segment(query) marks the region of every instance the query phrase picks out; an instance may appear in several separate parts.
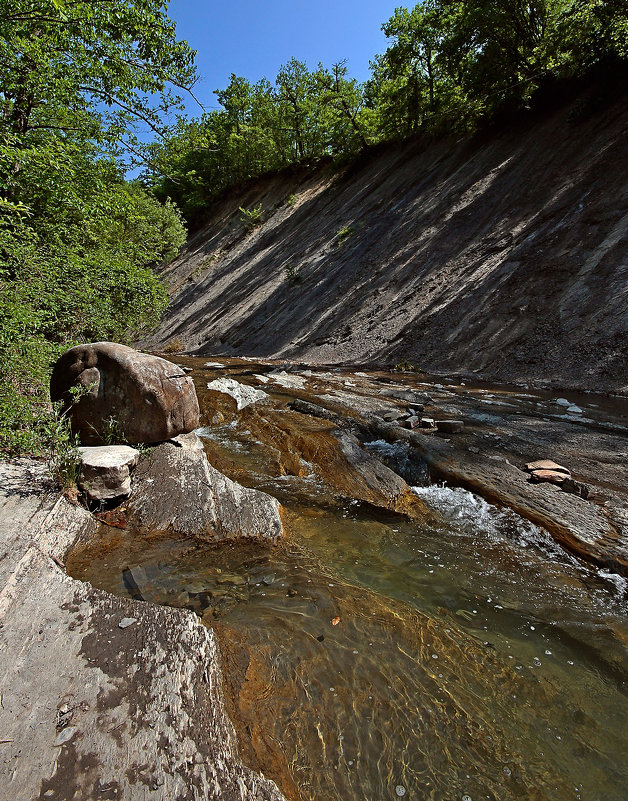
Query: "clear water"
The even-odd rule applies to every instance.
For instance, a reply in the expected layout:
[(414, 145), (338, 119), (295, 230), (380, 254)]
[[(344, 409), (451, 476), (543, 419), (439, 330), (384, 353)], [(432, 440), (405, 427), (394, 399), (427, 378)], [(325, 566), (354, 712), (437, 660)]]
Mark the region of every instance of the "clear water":
[[(546, 533), (507, 510), (498, 509), (463, 489), (420, 485), (414, 490), (436, 514), (423, 524), (356, 502), (338, 503), (305, 468), (302, 476), (277, 476), (271, 449), (247, 441), (243, 430), (227, 425), (204, 433), (249, 483), (278, 496), (286, 508), (287, 539), (281, 546), (224, 545), (146, 538), (104, 526), (97, 541), (71, 555), (71, 573), (109, 591), (194, 610), (220, 635), (226, 685), (246, 761), (276, 780), (289, 798), (380, 801), (402, 797), (424, 801), (537, 800), (625, 801), (628, 796), (628, 751), (626, 746), (627, 586), (624, 579), (584, 565), (562, 551)], [(390, 463), (411, 459), (409, 453), (374, 442), (369, 448)], [(405, 464), (419, 482), (424, 478), (420, 464)]]

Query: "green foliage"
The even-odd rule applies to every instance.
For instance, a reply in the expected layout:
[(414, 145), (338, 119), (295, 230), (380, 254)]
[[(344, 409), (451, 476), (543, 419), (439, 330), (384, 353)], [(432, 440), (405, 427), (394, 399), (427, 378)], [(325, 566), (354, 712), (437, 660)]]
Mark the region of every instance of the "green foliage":
[(171, 201), (160, 202), (140, 184), (125, 182), (121, 154), (141, 150), (135, 134), (137, 124), (159, 129), (164, 110), (178, 102), (174, 90), (194, 82), (192, 51), (174, 38), (174, 26), (164, 13), (166, 4), (157, 0), (97, 0), (91, 2), (52, 0), (5, 0), (0, 11), (0, 295), (0, 450), (46, 454), (52, 441), (59, 441), (65, 423), (49, 402), (48, 381), (51, 365), (69, 345), (96, 339), (128, 341), (157, 322), (166, 304), (166, 292), (152, 268), (173, 257), (186, 238), (181, 216)]
[(350, 237), (355, 233), (355, 228), (351, 226), (345, 226), (337, 232), (336, 239), (337, 246), (339, 247)]
[(184, 346), (180, 338), (176, 337), (163, 347), (162, 352), (165, 354), (176, 354), (180, 353), (184, 350)]
[(299, 274), (299, 265), (295, 265), (290, 263), (290, 264), (285, 265), (284, 270), (286, 278), (289, 282), (293, 283), (297, 283), (301, 281), (301, 277)]
[(302, 61), (292, 60), (280, 68), (274, 83), (264, 79), (254, 84), (239, 76), (231, 75), (229, 86), (215, 93), (223, 109), (204, 114), (200, 119), (188, 122), (180, 120), (173, 135), (151, 148), (151, 167), (143, 174), (143, 181), (153, 188), (158, 198), (173, 198), (191, 225), (197, 225), (204, 209), (223, 190), (249, 178), (296, 163), (311, 164), (322, 158), (342, 152), (356, 153), (368, 143), (367, 116), (361, 88), (357, 82), (346, 77), (346, 68), (342, 62), (328, 70), (321, 65), (311, 72)]
[(115, 417), (111, 416), (104, 419), (102, 430), (98, 432), (103, 444), (108, 445), (126, 444), (127, 441), (118, 421)]
[(80, 470), (80, 454), (76, 441), (71, 432), (68, 418), (60, 410), (60, 404), (56, 404), (42, 422), (43, 430), (43, 441), (45, 442), (48, 467), (50, 473), (64, 491), (75, 489)]
[(403, 359), (394, 365), (392, 369), (393, 372), (424, 372), (419, 365), (416, 364), (407, 359)]
[(247, 231), (251, 231), (262, 223), (262, 215), (263, 213), (262, 202), (257, 207), (253, 207), (247, 210), (241, 207), (238, 208), (241, 213), (240, 219)]
[(536, 90), (551, 77), (569, 77), (601, 65), (628, 59), (628, 7), (623, 0), (433, 0), (426, 0), (410, 8), (399, 7), (382, 27), (388, 43), (385, 52), (373, 58), (371, 78), (363, 85), (350, 78), (344, 61), (312, 70), (295, 58), (280, 68), (274, 81), (263, 79), (254, 84), (233, 73), (226, 88), (215, 92), (222, 108), (191, 121), (180, 120), (173, 135), (151, 146), (151, 166), (142, 177), (160, 199), (173, 198), (191, 225), (198, 225), (208, 204), (226, 189), (248, 179), (293, 164), (313, 164), (327, 156), (342, 164), (372, 144), (425, 132), (432, 134), (473, 131), (481, 122), (504, 112), (525, 108)]
[(2, 69), (3, 126), (16, 135), (65, 131), (74, 138), (79, 131), (89, 140), (136, 143), (135, 130), (139, 124), (160, 131), (164, 111), (180, 105), (177, 89), (192, 86), (195, 79), (193, 53), (187, 44), (176, 40), (174, 23), (166, 16), (167, 1), (159, 0), (75, 0), (68, 2), (45, 0), (3, 0), (0, 16), (0, 61)]

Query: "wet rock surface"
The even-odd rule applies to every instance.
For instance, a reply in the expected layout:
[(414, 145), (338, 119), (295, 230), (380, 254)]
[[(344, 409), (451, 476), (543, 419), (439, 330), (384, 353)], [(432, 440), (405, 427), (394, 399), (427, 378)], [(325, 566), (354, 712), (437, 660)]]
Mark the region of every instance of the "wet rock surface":
[[(199, 407), (193, 382), (181, 368), (166, 360), (116, 343), (100, 342), (80, 345), (72, 348), (62, 355), (54, 367), (51, 379), (51, 400), (56, 401), (62, 400), (69, 413), (74, 432), (80, 435), (81, 442), (87, 445), (116, 440), (131, 443), (154, 443), (191, 431), (198, 426)], [(72, 394), (72, 390), (81, 392), (78, 403)]]
[(144, 531), (167, 532), (173, 535), (218, 540), (240, 538), (253, 538), (273, 543), (283, 534), (280, 506), (276, 499), (262, 492), (244, 487), (228, 478), (209, 464), (201, 443), (196, 434), (191, 433), (162, 444), (146, 455), (135, 471), (133, 493), (126, 506), (128, 524)]
[[(434, 481), (442, 480), (471, 489), (493, 502), (508, 506), (549, 531), (564, 547), (583, 558), (626, 574), (628, 570), (628, 489), (624, 472), (628, 449), (625, 400), (583, 394), (564, 399), (570, 407), (577, 400), (584, 415), (566, 414), (561, 398), (547, 390), (536, 391), (514, 387), (488, 388), (478, 381), (431, 377), (425, 374), (345, 370), (303, 369), (296, 374), (306, 381), (288, 388), (263, 383), (275, 406), (261, 413), (248, 408), (239, 419), (232, 409), (222, 408), (226, 419), (236, 427), (240, 418), (249, 436), (279, 449), (277, 471), (302, 475), (303, 461), (315, 463), (322, 478), (347, 494), (374, 502), (358, 490), (324, 444), (330, 432), (343, 430), (362, 443), (381, 438), (391, 442), (406, 442), (427, 466)], [(222, 362), (222, 376), (235, 376), (255, 389), (261, 375), (271, 378), (278, 362), (233, 359)], [(539, 468), (558, 469), (557, 484), (533, 480), (526, 467), (533, 463)], [(312, 433), (289, 422), (286, 406), (311, 419)], [(412, 418), (412, 404), (420, 403), (425, 409), (420, 428), (407, 428), (407, 420)], [(452, 431), (437, 430), (435, 420), (442, 421), (444, 414), (456, 414)], [(227, 459), (222, 465), (239, 477), (241, 468)], [(211, 442), (204, 440), (211, 457), (224, 458)], [(283, 427), (281, 437), (277, 433), (278, 419)], [(197, 384), (208, 379), (196, 374)], [(191, 359), (185, 363), (196, 366), (197, 360)], [(321, 429), (324, 420), (332, 428)]]
[(68, 577), (59, 566), (74, 540), (94, 537), (96, 523), (89, 513), (59, 497), (39, 463), (0, 464), (0, 602), (0, 687), (0, 727), (1, 731), (0, 782), (3, 797), (16, 801), (31, 801), (35, 798), (80, 799), (171, 800), (177, 798), (281, 801), (283, 797), (275, 785), (242, 765), (238, 755), (233, 728), (226, 714), (222, 693), (218, 649), (214, 633), (189, 612), (118, 598)]

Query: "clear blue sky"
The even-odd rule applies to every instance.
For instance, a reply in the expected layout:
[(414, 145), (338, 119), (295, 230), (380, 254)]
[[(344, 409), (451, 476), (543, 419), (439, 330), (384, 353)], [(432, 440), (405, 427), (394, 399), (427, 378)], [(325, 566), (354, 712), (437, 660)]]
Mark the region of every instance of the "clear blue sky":
[[(368, 61), (376, 54), (384, 51), (386, 41), (380, 27), (399, 6), (411, 7), (416, 3), (399, 0), (239, 0), (170, 0), (169, 16), (177, 22), (177, 34), (198, 51), (197, 64), (201, 80), (195, 91), (201, 101), (208, 109), (217, 105), (213, 90), (226, 87), (231, 72), (255, 82), (264, 76), (273, 81), (279, 67), (294, 56), (313, 69), (320, 61), (327, 66), (346, 58), (349, 74), (363, 82), (369, 75)], [(200, 111), (197, 105), (188, 102), (188, 112), (195, 117)]]

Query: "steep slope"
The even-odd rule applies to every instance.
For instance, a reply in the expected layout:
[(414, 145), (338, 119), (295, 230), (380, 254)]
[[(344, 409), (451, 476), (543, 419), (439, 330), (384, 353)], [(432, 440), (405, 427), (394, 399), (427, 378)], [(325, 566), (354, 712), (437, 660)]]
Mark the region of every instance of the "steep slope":
[[(171, 306), (157, 334), (143, 345), (155, 349), (179, 339), (188, 353), (285, 357), (300, 361), (392, 364), (406, 358), (426, 369), (471, 372), (502, 380), (548, 379), (558, 384), (628, 392), (628, 181), (628, 102), (625, 96), (592, 116), (581, 114), (583, 102), (568, 104), (551, 114), (532, 116), (517, 128), (467, 141), (414, 142), (383, 148), (341, 173), (328, 166), (267, 176), (228, 196), (208, 212), (207, 223), (166, 272), (172, 293)], [(250, 208), (262, 203), (264, 224), (247, 233), (238, 207)]]

